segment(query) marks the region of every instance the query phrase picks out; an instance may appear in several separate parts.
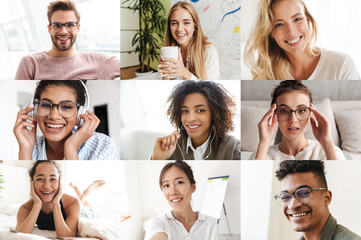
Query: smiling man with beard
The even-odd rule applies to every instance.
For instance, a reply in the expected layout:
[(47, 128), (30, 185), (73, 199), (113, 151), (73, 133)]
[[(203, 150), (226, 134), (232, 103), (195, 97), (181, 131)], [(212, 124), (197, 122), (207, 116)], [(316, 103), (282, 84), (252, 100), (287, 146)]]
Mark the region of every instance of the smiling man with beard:
[(47, 13), (49, 24), (48, 29), (52, 42), (52, 46), (51, 50), (38, 53), (34, 53), (24, 57), (19, 64), (15, 79), (20, 80), (27, 80), (31, 79), (42, 80), (95, 80), (99, 79), (106, 80), (110, 80), (120, 76), (120, 61), (115, 57), (109, 56), (99, 53), (90, 52), (90, 53), (77, 52), (74, 44), (76, 40), (77, 35), (80, 30), (80, 15), (76, 8), (75, 3), (71, 0), (59, 0), (50, 2)]
[(324, 163), (321, 161), (312, 161), (308, 160), (302, 161), (293, 161), (287, 160), (280, 163), (280, 168), (276, 172), (276, 176), (281, 182), (282, 192), (274, 196), (283, 210), (285, 215), (295, 231), (304, 233), (300, 240), (311, 240), (315, 239), (326, 240), (339, 240), (343, 239), (352, 240), (360, 240), (361, 238), (343, 226), (338, 224), (336, 220), (330, 213), (328, 207), (332, 199), (332, 193), (328, 188), (325, 176)]

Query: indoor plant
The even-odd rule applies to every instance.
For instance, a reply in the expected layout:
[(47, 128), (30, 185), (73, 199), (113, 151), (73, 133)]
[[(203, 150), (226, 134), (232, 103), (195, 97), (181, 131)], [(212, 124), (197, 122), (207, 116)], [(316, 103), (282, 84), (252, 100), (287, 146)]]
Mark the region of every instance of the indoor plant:
[(160, 54), (159, 52), (160, 46), (164, 41), (164, 33), (167, 21), (163, 14), (165, 14), (164, 7), (161, 0), (127, 0), (123, 2), (125, 3), (129, 2), (129, 6), (126, 8), (133, 10), (134, 12), (139, 11), (139, 29), (134, 36), (132, 40), (132, 46), (136, 46), (135, 52), (139, 54), (139, 60), (141, 67), (139, 70), (142, 73), (151, 71), (150, 65), (151, 61), (158, 59)]

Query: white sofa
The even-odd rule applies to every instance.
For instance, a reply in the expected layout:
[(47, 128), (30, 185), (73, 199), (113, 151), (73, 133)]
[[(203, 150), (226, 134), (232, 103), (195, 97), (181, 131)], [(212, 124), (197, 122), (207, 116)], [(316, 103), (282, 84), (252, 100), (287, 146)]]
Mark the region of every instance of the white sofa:
[[(322, 101), (315, 101), (314, 104), (316, 108), (328, 118), (331, 123), (331, 127), (332, 137), (335, 144), (343, 150), (346, 160), (361, 160), (361, 100), (353, 101), (331, 101), (327, 98)], [(242, 101), (241, 106), (241, 160), (249, 160), (252, 153), (256, 151), (259, 139), (258, 134), (258, 129), (257, 125), (266, 112), (270, 109), (270, 101)], [(307, 139), (315, 139), (312, 133), (311, 126), (308, 126), (305, 134)], [(278, 133), (272, 143), (278, 143), (280, 140), (280, 133)]]

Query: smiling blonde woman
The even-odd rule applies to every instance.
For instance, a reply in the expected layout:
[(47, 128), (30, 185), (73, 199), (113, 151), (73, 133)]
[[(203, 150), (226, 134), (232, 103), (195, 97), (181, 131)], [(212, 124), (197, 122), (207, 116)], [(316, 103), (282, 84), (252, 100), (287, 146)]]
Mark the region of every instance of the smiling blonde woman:
[(317, 36), (317, 25), (315, 20), (307, 8), (303, 0), (261, 0), (260, 12), (246, 44), (244, 54), (244, 62), (250, 69), (254, 80), (285, 80), (289, 79), (302, 80), (357, 80), (361, 79), (351, 58), (347, 55), (343, 53), (328, 50), (314, 46)]

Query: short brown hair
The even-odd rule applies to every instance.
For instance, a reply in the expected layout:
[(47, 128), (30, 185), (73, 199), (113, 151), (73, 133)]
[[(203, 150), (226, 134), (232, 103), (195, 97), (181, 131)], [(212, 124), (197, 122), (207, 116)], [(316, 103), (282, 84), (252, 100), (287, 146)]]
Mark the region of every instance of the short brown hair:
[(51, 23), (51, 18), (54, 12), (58, 10), (67, 11), (74, 11), (75, 14), (77, 19), (77, 22), (80, 23), (80, 15), (76, 8), (76, 7), (75, 3), (71, 0), (57, 0), (49, 3), (48, 8), (47, 15), (49, 23), (50, 25)]
[(298, 91), (302, 92), (309, 97), (311, 103), (313, 102), (312, 95), (311, 91), (303, 84), (302, 84), (301, 80), (284, 80), (286, 81), (282, 81), (273, 91), (271, 95), (272, 97), (271, 105), (274, 104), (279, 96), (289, 92)]
[(326, 175), (324, 163), (323, 161), (315, 160), (284, 160), (279, 164), (279, 168), (276, 172), (276, 177), (277, 177), (279, 181), (281, 181), (287, 176), (291, 174), (299, 173), (312, 172), (317, 180), (319, 181), (320, 187), (328, 188), (326, 179), (325, 175)]

